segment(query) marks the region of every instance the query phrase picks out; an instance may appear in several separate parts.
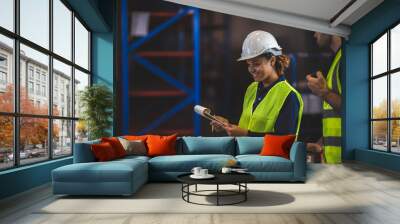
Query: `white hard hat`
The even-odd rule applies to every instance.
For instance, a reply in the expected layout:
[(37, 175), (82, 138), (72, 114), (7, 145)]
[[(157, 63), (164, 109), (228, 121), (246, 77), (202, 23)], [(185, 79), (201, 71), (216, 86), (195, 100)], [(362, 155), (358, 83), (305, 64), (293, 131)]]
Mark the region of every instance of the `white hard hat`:
[(265, 53), (271, 53), (276, 56), (281, 55), (282, 53), (282, 49), (278, 44), (276, 40), (273, 35), (265, 31), (258, 30), (252, 32), (248, 34), (243, 43), (241, 57), (237, 60), (240, 61), (250, 59), (256, 57)]

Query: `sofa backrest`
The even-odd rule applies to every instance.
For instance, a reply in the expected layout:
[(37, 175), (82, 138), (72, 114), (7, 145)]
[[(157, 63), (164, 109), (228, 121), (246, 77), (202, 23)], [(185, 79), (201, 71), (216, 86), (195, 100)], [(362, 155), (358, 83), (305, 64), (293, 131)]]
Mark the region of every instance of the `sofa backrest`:
[(182, 137), (179, 144), (177, 144), (177, 154), (187, 154), (191, 155), (198, 154), (220, 154), (235, 155), (235, 142), (233, 137)]
[[(255, 154), (259, 154), (263, 145), (263, 137), (196, 137), (187, 136), (183, 137), (178, 137), (176, 144), (177, 154), (186, 154), (190, 155), (201, 154), (223, 154), (232, 155)], [(73, 157), (74, 163), (95, 162), (96, 160), (91, 150), (90, 144), (96, 144), (100, 143), (100, 140), (95, 140), (79, 143), (75, 143), (74, 153)]]
[(94, 162), (96, 161), (94, 155), (91, 150), (91, 145), (100, 143), (100, 140), (94, 140), (92, 141), (83, 142), (79, 143), (75, 143), (74, 148), (73, 159), (73, 163), (77, 163)]
[(258, 154), (260, 153), (263, 146), (264, 140), (264, 138), (262, 137), (236, 137), (236, 155), (251, 154)]

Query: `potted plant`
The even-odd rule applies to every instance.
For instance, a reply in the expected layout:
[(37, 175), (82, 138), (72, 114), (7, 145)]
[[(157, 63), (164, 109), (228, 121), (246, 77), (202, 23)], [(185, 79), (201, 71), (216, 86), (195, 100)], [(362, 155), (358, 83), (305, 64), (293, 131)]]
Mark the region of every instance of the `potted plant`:
[(81, 117), (84, 121), (79, 123), (87, 125), (88, 136), (89, 140), (98, 139), (98, 138), (110, 136), (110, 134), (107, 130), (111, 127), (112, 123), (111, 116), (112, 118), (112, 110), (113, 106), (112, 93), (107, 86), (100, 84), (96, 84), (87, 87), (79, 94), (80, 96), (79, 105), (82, 109), (82, 113)]

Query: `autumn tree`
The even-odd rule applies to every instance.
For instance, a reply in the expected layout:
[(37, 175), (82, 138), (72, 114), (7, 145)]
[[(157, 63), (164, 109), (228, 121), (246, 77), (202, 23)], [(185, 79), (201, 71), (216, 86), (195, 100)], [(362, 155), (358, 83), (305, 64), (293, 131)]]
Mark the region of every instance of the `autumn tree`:
[[(24, 149), (26, 145), (33, 145), (42, 144), (43, 146), (47, 143), (48, 135), (48, 118), (43, 118), (21, 117), (20, 120), (20, 148)], [(24, 87), (20, 87), (20, 107), (21, 113), (26, 114), (35, 114), (46, 115), (48, 112), (48, 107), (46, 103), (38, 105), (34, 105), (33, 101), (30, 100), (27, 92)], [(13, 144), (13, 116), (0, 116), (0, 146), (4, 148), (12, 148)], [(13, 112), (14, 102), (14, 90), (13, 85), (8, 85), (5, 92), (0, 94), (0, 110), (4, 112)], [(53, 131), (53, 139), (59, 135), (59, 128), (54, 126)]]
[[(387, 122), (385, 121), (375, 121), (373, 125), (373, 130), (374, 138), (386, 138), (387, 134)], [(387, 106), (387, 102), (386, 100), (379, 102), (381, 103), (377, 106), (373, 107), (373, 118), (386, 118), (388, 117)], [(400, 136), (400, 122), (398, 121), (391, 121), (391, 126), (392, 142), (396, 142), (399, 140)], [(391, 102), (391, 117), (394, 118), (399, 118), (400, 116), (400, 100), (394, 98)]]

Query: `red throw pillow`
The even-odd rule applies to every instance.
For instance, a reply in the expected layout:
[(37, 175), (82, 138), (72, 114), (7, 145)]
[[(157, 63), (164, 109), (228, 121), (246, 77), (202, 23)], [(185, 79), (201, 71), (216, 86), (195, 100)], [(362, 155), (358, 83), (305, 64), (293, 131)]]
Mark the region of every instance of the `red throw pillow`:
[(117, 157), (113, 148), (111, 144), (107, 142), (103, 142), (98, 144), (93, 144), (91, 145), (91, 149), (97, 161), (107, 161), (112, 160), (117, 158)]
[(260, 155), (265, 156), (278, 156), (283, 157), (289, 159), (290, 151), (290, 149), (296, 137), (296, 135), (270, 135), (268, 134), (264, 136), (264, 144), (262, 149), (260, 153)]
[(177, 134), (174, 134), (170, 136), (149, 135), (148, 134), (147, 140), (148, 152), (148, 156), (155, 157), (153, 156), (170, 155), (175, 155), (176, 153), (176, 144)]
[(115, 152), (115, 153), (118, 158), (125, 157), (126, 155), (126, 150), (125, 150), (120, 142), (117, 137), (104, 137), (100, 140), (103, 142), (107, 142), (110, 143)]

